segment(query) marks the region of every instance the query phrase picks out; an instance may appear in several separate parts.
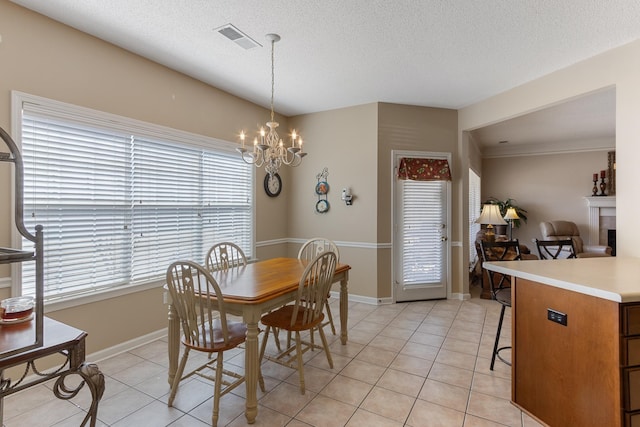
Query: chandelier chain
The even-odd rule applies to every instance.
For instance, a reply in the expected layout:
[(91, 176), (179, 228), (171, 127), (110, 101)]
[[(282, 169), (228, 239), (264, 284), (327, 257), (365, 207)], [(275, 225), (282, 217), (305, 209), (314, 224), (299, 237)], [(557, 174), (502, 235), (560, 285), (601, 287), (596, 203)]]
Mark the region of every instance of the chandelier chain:
[(274, 102), (275, 82), (275, 76), (274, 57), (275, 59), (274, 52), (275, 40), (271, 40), (271, 106), (271, 122), (275, 121), (274, 120)]

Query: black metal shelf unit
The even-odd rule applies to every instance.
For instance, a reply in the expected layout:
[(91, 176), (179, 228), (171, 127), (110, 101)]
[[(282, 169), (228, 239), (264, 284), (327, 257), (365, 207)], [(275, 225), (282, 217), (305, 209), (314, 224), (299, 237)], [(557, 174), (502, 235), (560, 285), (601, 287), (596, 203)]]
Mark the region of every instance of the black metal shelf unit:
[(24, 224), (24, 201), (23, 197), (24, 183), (24, 173), (22, 155), (15, 142), (5, 130), (0, 127), (0, 135), (10, 152), (0, 152), (0, 163), (14, 163), (15, 199), (14, 221), (18, 232), (26, 239), (34, 243), (33, 251), (10, 248), (0, 248), (0, 264), (35, 261), (35, 305), (34, 309), (35, 317), (32, 321), (36, 322), (35, 335), (33, 341), (26, 345), (15, 348), (6, 349), (0, 353), (0, 360), (5, 357), (43, 346), (43, 296), (44, 292), (43, 283), (43, 234), (41, 225), (35, 226), (35, 235), (27, 230)]

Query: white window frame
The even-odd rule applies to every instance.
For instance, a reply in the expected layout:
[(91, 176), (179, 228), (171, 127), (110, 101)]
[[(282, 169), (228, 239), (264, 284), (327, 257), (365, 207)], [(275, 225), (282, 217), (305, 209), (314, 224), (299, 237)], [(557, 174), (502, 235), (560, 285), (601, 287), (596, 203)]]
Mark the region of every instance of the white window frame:
[[(22, 143), (22, 123), (23, 119), (22, 110), (25, 103), (38, 106), (50, 111), (55, 111), (56, 116), (62, 118), (68, 118), (73, 121), (104, 127), (106, 123), (111, 129), (174, 143), (178, 146), (185, 146), (198, 149), (203, 149), (236, 154), (235, 149), (237, 144), (230, 142), (178, 130), (129, 118), (57, 101), (12, 90), (12, 135), (20, 148)], [(45, 312), (48, 312), (115, 297), (162, 286), (164, 282), (163, 277), (156, 280), (140, 283), (130, 283), (107, 289), (99, 290), (75, 296), (71, 296), (49, 301), (45, 298)], [(245, 249), (248, 254), (255, 254), (255, 171), (252, 167), (250, 174), (251, 214), (250, 247)], [(12, 272), (12, 295), (21, 295), (21, 264), (13, 264), (11, 268)], [(12, 226), (12, 247), (21, 247), (23, 240), (21, 235)], [(12, 223), (16, 221), (14, 215), (15, 211), (15, 197), (12, 197)], [(12, 193), (15, 192), (15, 182), (12, 182)]]
[(481, 225), (476, 223), (477, 218), (480, 216), (482, 204), (481, 199), (481, 177), (471, 168), (469, 168), (469, 177), (468, 181), (469, 189), (469, 240), (469, 269), (471, 269), (475, 264), (477, 260), (477, 253), (475, 244), (476, 234), (480, 231)]

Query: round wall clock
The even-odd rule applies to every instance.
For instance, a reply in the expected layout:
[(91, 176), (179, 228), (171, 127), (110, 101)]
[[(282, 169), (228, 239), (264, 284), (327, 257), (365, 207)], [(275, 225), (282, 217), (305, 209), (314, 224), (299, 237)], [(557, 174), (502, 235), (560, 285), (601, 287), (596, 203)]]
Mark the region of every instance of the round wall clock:
[(277, 197), (280, 193), (282, 189), (282, 182), (281, 178), (278, 173), (273, 174), (275, 175), (266, 174), (264, 181), (264, 187), (266, 194), (270, 197)]

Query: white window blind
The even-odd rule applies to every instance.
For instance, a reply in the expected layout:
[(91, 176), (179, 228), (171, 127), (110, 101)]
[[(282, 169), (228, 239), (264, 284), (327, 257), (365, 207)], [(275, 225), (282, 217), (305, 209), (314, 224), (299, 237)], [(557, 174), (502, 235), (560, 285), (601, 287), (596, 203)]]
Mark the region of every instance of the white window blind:
[(474, 265), (477, 258), (475, 243), (476, 236), (480, 229), (480, 224), (475, 223), (481, 212), (481, 184), (480, 177), (471, 169), (469, 169), (469, 210), (468, 214), (469, 222), (469, 258), (470, 268)]
[(442, 281), (442, 270), (443, 256), (441, 236), (441, 230), (446, 221), (443, 215), (443, 197), (446, 181), (418, 181), (404, 180), (400, 182), (402, 186), (402, 244), (403, 248), (402, 261), (402, 282), (406, 287), (414, 284), (437, 283)]
[[(140, 132), (126, 132), (126, 127), (111, 120), (74, 121), (68, 114), (45, 114), (40, 106), (31, 110), (27, 102), (23, 106), (21, 142), (25, 168), (25, 225), (32, 230), (37, 223), (44, 226), (44, 274), (45, 296), (48, 300), (126, 285), (162, 280), (169, 264), (180, 258), (202, 263), (207, 250), (216, 242), (226, 240), (236, 242), (251, 258), (253, 245), (252, 217), (253, 195), (253, 171), (232, 152), (185, 144), (183, 134), (177, 143), (170, 134), (163, 137), (151, 137)], [(23, 263), (22, 284), (24, 294), (34, 294), (34, 263)], [(165, 129), (156, 134), (168, 134)], [(30, 242), (22, 241), (26, 248)]]

